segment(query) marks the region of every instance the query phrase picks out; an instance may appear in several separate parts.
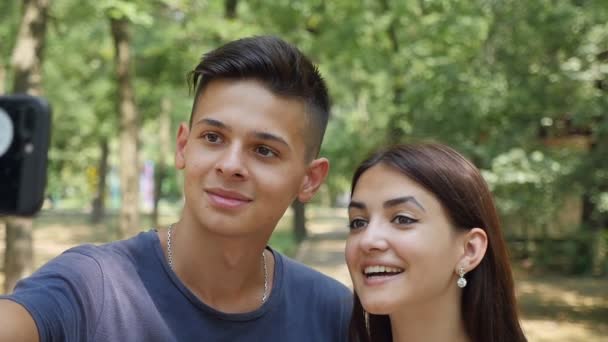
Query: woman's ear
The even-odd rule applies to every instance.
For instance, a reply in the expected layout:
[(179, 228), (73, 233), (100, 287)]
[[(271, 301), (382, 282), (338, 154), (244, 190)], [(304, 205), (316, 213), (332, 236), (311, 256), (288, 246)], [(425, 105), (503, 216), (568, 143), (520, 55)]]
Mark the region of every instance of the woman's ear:
[(179, 127), (177, 136), (176, 140), (175, 159), (175, 167), (178, 169), (184, 169), (186, 161), (185, 158), (185, 150), (189, 134), (189, 126), (185, 123), (181, 123)]
[(488, 241), (486, 232), (480, 228), (473, 228), (463, 235), (463, 254), (460, 261), (456, 266), (457, 275), (461, 266), (465, 272), (469, 272), (479, 265), (486, 253)]
[(301, 185), (300, 190), (297, 197), (299, 201), (303, 203), (307, 202), (312, 198), (319, 188), (323, 183), (328, 174), (329, 170), (329, 161), (325, 158), (319, 158), (310, 162), (303, 181)]

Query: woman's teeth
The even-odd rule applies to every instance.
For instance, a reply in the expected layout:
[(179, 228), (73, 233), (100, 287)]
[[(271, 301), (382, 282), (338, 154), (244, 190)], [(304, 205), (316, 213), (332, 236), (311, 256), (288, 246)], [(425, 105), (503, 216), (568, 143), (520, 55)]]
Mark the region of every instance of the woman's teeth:
[(364, 268), (364, 273), (366, 277), (377, 276), (383, 276), (392, 275), (400, 273), (402, 273), (404, 270), (400, 268), (385, 266), (378, 265), (376, 266), (369, 266)]

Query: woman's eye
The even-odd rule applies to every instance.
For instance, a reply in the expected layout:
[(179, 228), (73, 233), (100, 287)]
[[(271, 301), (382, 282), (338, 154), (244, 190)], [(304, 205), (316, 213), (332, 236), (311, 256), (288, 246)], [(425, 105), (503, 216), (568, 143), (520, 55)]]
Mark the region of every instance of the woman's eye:
[(216, 144), (217, 143), (221, 143), (222, 141), (222, 140), (221, 136), (215, 133), (206, 133), (202, 135), (204, 136), (203, 137), (207, 142)]
[(256, 148), (256, 152), (262, 156), (267, 157), (272, 157), (278, 155), (274, 151), (269, 148), (265, 146), (260, 146)]
[(401, 225), (407, 225), (412, 224), (418, 222), (418, 220), (412, 218), (404, 215), (398, 215), (391, 221), (394, 223)]
[(349, 226), (349, 227), (351, 230), (363, 228), (365, 227), (367, 223), (365, 220), (359, 219), (354, 219), (350, 221)]

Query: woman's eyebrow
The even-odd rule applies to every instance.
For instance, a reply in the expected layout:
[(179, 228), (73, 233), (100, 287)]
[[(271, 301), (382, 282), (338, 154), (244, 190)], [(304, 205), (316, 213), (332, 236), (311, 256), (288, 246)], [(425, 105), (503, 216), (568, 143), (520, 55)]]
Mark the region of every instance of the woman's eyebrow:
[(361, 209), (366, 209), (366, 207), (364, 203), (355, 201), (351, 201), (348, 206), (348, 209), (354, 208)]
[(412, 196), (403, 196), (405, 197), (400, 197), (388, 200), (384, 202), (384, 208), (392, 207), (403, 203), (410, 202), (414, 203), (416, 205), (421, 209), (425, 211), (424, 207)]

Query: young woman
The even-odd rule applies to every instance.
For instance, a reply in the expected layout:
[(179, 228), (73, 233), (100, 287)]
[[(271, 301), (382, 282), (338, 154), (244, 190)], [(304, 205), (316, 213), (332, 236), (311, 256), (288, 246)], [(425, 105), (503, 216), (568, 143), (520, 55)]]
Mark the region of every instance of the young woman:
[(350, 232), (346, 245), (346, 259), (355, 290), (354, 309), (349, 333), (351, 341), (409, 341), (518, 342), (526, 340), (519, 323), (509, 260), (496, 209), (491, 194), (478, 169), (461, 155), (449, 147), (438, 144), (412, 144), (392, 147), (378, 152), (362, 163), (354, 174), (349, 212)]

